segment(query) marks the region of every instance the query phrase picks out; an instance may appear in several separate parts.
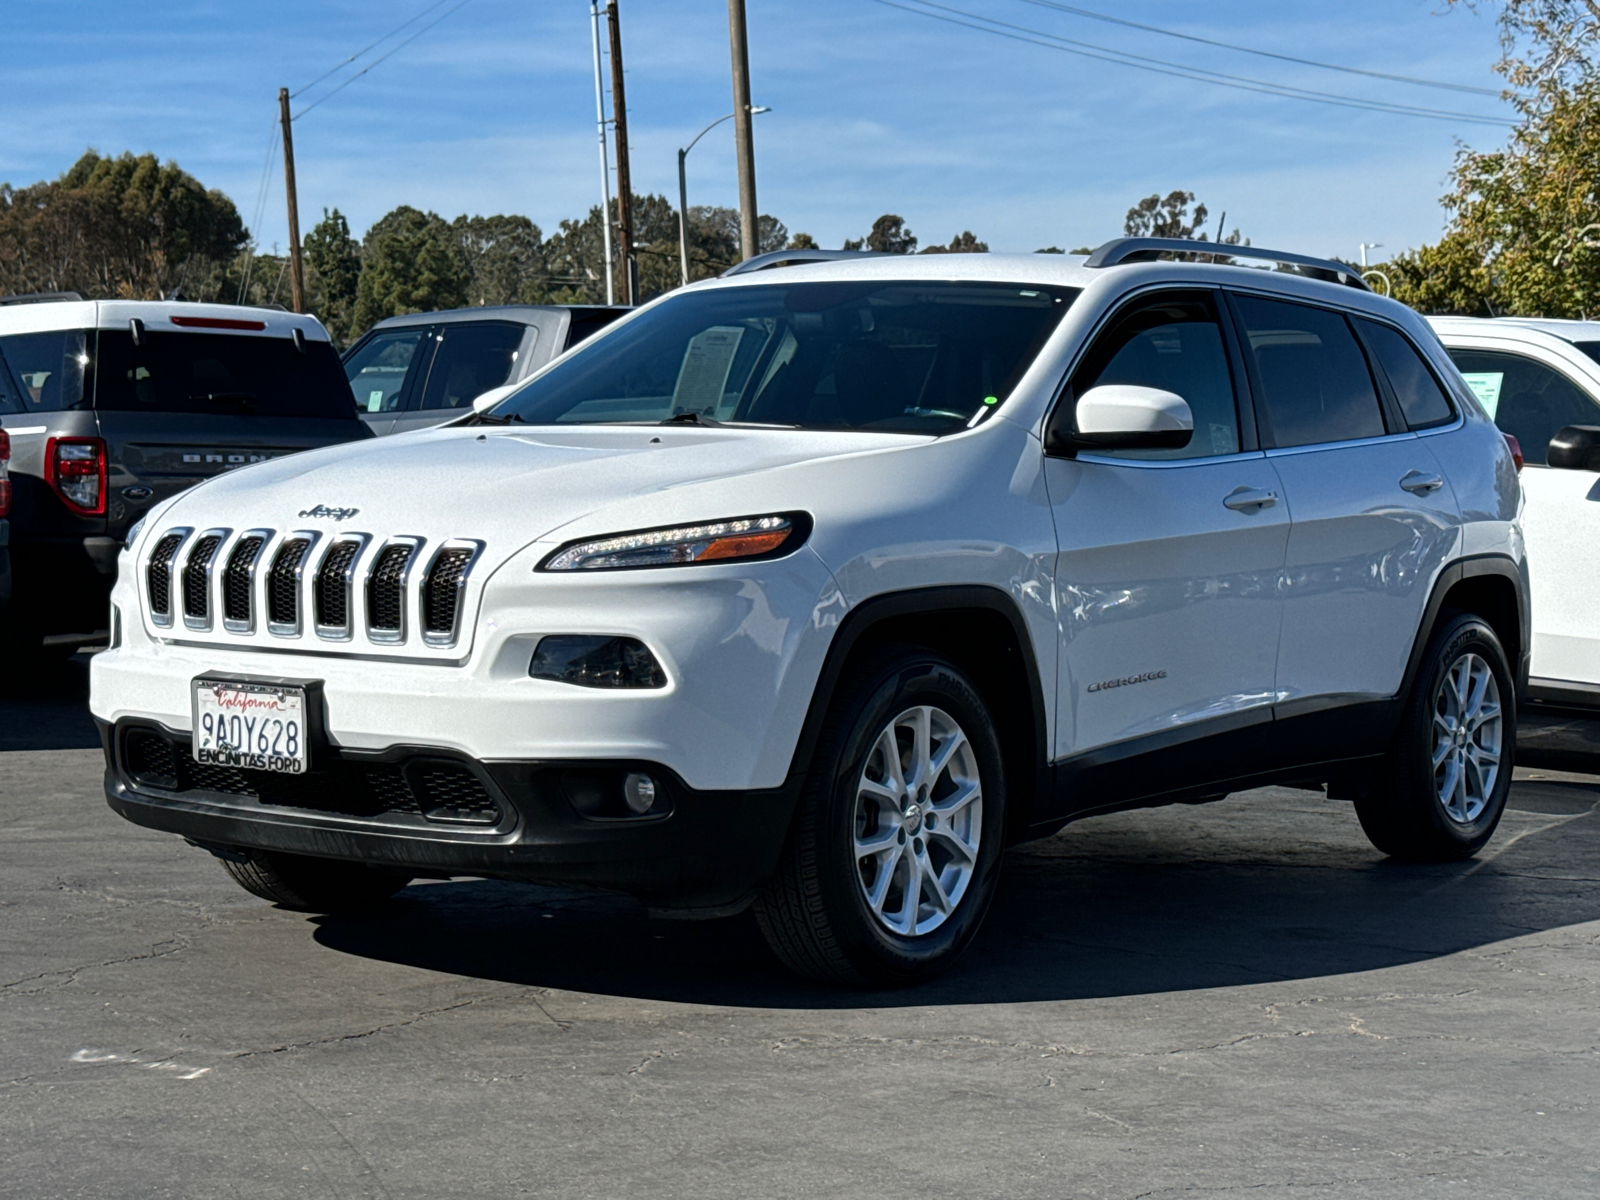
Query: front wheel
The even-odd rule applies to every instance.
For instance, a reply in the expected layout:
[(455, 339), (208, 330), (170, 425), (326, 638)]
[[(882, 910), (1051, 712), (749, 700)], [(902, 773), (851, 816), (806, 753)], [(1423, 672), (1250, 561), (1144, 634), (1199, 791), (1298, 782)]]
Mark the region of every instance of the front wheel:
[(1356, 802), (1357, 816), (1373, 845), (1393, 857), (1417, 861), (1445, 861), (1470, 857), (1487, 843), (1501, 818), (1512, 781), (1516, 726), (1514, 684), (1504, 651), (1494, 631), (1480, 618), (1465, 613), (1445, 621), (1429, 641), (1380, 783)]
[(798, 972), (838, 984), (893, 986), (919, 982), (945, 969), (972, 941), (994, 892), (1004, 837), (1005, 784), (998, 735), (985, 703), (970, 682), (950, 662), (928, 651), (900, 648), (881, 652), (846, 675), (830, 708), (778, 873), (756, 904), (757, 921), (777, 956)]

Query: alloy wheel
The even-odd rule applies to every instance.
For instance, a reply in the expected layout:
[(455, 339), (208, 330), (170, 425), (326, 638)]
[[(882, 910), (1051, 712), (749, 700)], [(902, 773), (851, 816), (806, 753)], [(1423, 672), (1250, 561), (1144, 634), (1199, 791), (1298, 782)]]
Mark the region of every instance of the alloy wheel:
[(865, 761), (855, 790), (853, 849), (861, 893), (876, 920), (889, 931), (905, 938), (927, 934), (942, 925), (961, 903), (976, 870), (982, 826), (982, 790), (976, 751), (957, 722), (939, 707), (919, 706), (904, 710), (880, 731)]
[(1433, 698), (1433, 739), (1432, 762), (1436, 792), (1447, 816), (1459, 825), (1475, 822), (1488, 804), (1500, 771), (1503, 736), (1503, 718), (1499, 686), (1486, 659), (1470, 651), (1458, 657), (1444, 673)]

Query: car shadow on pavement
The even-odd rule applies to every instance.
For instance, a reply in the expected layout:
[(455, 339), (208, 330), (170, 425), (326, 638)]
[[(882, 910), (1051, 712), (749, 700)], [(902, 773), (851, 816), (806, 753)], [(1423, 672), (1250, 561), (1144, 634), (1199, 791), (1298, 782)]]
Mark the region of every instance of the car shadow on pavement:
[(89, 653), (79, 653), (66, 660), (37, 663), (5, 672), (0, 681), (0, 752), (99, 748), (100, 740), (87, 706), (89, 687)]
[(1443, 865), (1400, 864), (1350, 842), (1331, 855), (1304, 844), (1289, 851), (1263, 840), (1257, 854), (1235, 842), (1220, 858), (1197, 858), (1195, 844), (1124, 822), (1100, 833), (1087, 821), (1051, 839), (1011, 852), (1002, 886), (976, 944), (947, 976), (923, 986), (887, 992), (842, 992), (795, 979), (766, 950), (751, 916), (703, 923), (650, 920), (628, 899), (484, 880), (412, 886), (378, 914), (318, 920), (317, 941), (341, 952), (471, 977), (573, 991), (706, 1004), (798, 1009), (917, 1006), (1126, 996), (1327, 976), (1395, 966), (1600, 917), (1600, 890), (1592, 886), (1600, 853), (1600, 792), (1588, 785), (1518, 785), (1519, 808), (1569, 819), (1525, 831), (1505, 857)]

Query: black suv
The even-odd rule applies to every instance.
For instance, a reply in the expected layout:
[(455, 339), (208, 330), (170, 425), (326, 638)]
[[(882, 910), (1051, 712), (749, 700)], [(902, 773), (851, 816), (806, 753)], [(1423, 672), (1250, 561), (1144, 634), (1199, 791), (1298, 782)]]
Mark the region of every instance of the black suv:
[(315, 318), (266, 309), (154, 301), (84, 301), (71, 295), (0, 299), (0, 421), (9, 442), (11, 605), (0, 618), (0, 638), (12, 654), (48, 647), (68, 651), (104, 633), (118, 553), (129, 530), (153, 505), (210, 476), (303, 449), (372, 436), (361, 420), (326, 331)]

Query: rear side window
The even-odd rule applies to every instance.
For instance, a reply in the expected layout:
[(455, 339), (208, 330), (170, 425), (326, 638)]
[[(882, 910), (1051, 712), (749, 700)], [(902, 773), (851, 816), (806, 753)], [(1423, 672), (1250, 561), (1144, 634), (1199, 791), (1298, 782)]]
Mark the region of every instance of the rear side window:
[(583, 341), (622, 316), (626, 310), (617, 309), (572, 311), (565, 348), (569, 349)]
[(1195, 431), (1189, 445), (1179, 450), (1093, 451), (1118, 457), (1145, 459), (1193, 458), (1236, 453), (1241, 448), (1233, 384), (1220, 328), (1209, 296), (1184, 293), (1155, 298), (1121, 314), (1095, 344), (1074, 381), (1074, 393), (1080, 396), (1091, 387), (1112, 384), (1135, 385), (1175, 392), (1189, 404)]
[(127, 330), (103, 330), (99, 332), (95, 392), (96, 409), (119, 411), (353, 419), (354, 400), (336, 353), (328, 342), (306, 340), (302, 351), (287, 337), (145, 331), (138, 347)]
[(525, 332), (537, 333), (523, 325), (484, 322), (444, 325), (441, 330), (440, 341), (430, 368), (421, 403), (423, 409), (458, 409), (468, 406), (480, 394), (505, 383), (511, 377)]
[(1244, 325), (1247, 343), (1256, 367), (1273, 444), (1280, 448), (1383, 436), (1386, 431), (1379, 402), (1366, 359), (1343, 315), (1311, 306), (1240, 295), (1235, 299)]
[(1502, 430), (1516, 437), (1527, 464), (1546, 465), (1549, 441), (1564, 425), (1600, 425), (1600, 407), (1563, 374), (1537, 361), (1515, 354), (1450, 348), (1448, 352), (1484, 409)]
[(406, 381), (428, 331), (426, 326), (376, 333), (356, 347), (343, 362), (344, 370), (360, 411), (371, 413), (393, 412), (400, 408)]
[(1394, 392), (1410, 428), (1419, 429), (1446, 423), (1454, 417), (1453, 409), (1443, 389), (1417, 350), (1399, 332), (1388, 326), (1357, 318), (1362, 333)]
[(6, 386), (0, 386), (0, 405), (14, 404), (12, 411), (24, 413), (54, 411), (76, 407), (82, 402), (87, 361), (85, 331), (75, 330), (0, 336), (0, 354), (7, 372)]

